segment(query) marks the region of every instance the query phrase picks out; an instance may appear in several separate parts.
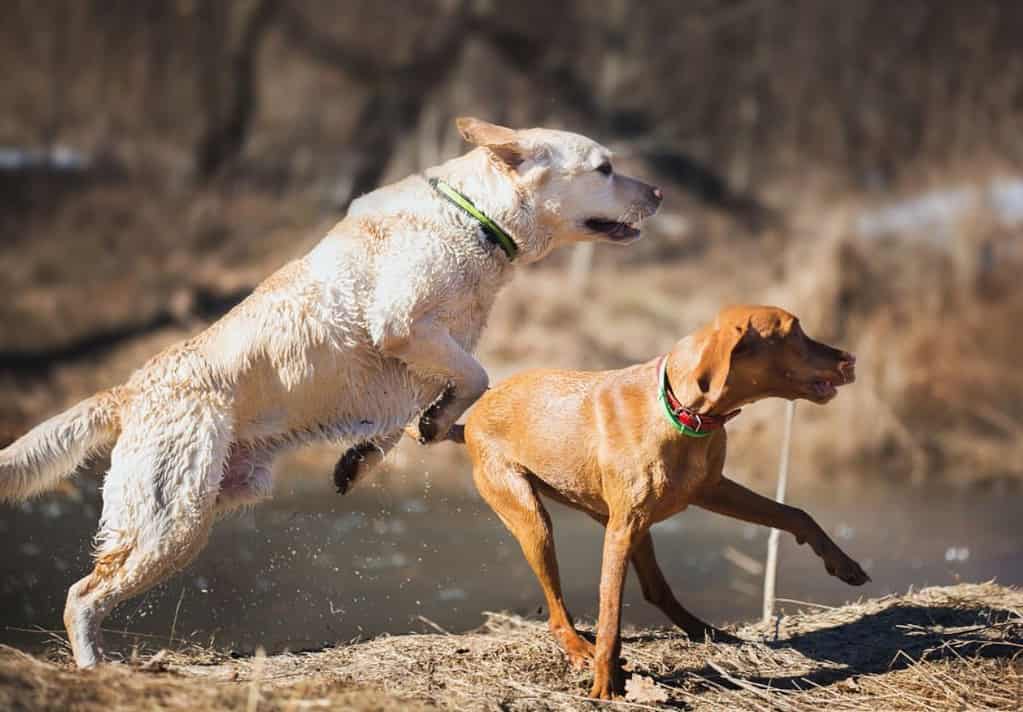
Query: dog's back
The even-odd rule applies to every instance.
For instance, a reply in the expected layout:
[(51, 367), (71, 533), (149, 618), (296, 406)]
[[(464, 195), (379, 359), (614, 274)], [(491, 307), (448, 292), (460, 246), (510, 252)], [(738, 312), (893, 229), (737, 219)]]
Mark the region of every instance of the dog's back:
[(593, 372), (540, 369), (523, 372), (499, 384), (478, 401), (470, 413), (465, 426), (465, 441), (476, 466), (488, 459), (498, 459), (533, 475), (549, 487), (572, 498), (599, 506), (601, 470), (621, 458), (638, 455), (644, 433), (632, 426), (649, 408), (649, 398), (641, 382), (642, 373), (649, 363), (620, 370)]
[(577, 416), (586, 407), (599, 374), (574, 371), (547, 369), (534, 369), (517, 374), (492, 388), (475, 404), (466, 421), (465, 432), (466, 442), (471, 450), (481, 447), (484, 440), (503, 449), (512, 448), (533, 442), (559, 438), (581, 422)]

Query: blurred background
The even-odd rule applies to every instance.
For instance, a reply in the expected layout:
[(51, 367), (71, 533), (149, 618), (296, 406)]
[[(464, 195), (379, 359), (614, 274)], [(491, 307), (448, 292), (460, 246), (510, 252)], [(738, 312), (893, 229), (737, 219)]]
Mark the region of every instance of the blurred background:
[[(634, 247), (580, 246), (520, 272), (499, 298), (479, 352), (494, 381), (526, 367), (613, 368), (654, 357), (728, 303), (764, 301), (800, 314), (809, 334), (857, 353), (859, 380), (828, 407), (798, 406), (788, 499), (809, 510), (875, 580), (855, 592), (827, 575), (812, 553), (785, 538), (778, 595), (825, 604), (963, 579), (1023, 583), (1019, 481), (1023, 478), (1023, 379), (1017, 367), (1023, 196), (1023, 6), (1019, 2), (748, 0), (565, 1), (421, 0), (37, 0), (7, 3), (0, 31), (0, 267), (0, 445), (96, 390), (121, 382), (156, 351), (204, 328), (284, 262), (307, 251), (362, 193), (463, 152), (452, 118), (469, 114), (515, 127), (542, 126), (583, 132), (615, 150), (617, 169), (661, 185), (666, 203)], [(515, 543), (476, 495), (460, 448), (405, 444), (371, 480), (343, 499), (330, 486), (336, 447), (309, 448), (279, 460), (274, 502), (220, 523), (207, 550), (185, 574), (120, 609), (109, 625), (126, 632), (118, 646), (198, 640), (240, 650), (298, 648), (383, 632), (474, 628), (485, 609), (536, 613), (543, 599)], [(66, 587), (87, 572), (104, 461), (56, 494), (0, 510), (0, 641), (40, 646), (60, 624)], [(718, 622), (757, 616), (766, 530), (689, 510), (654, 529), (660, 558), (679, 597), (697, 614)], [(749, 408), (730, 427), (729, 473), (764, 493), (773, 492), (785, 404), (769, 401)], [(585, 518), (551, 505), (569, 606), (580, 617), (595, 616), (601, 531)], [(627, 591), (627, 622), (662, 623), (632, 580)]]

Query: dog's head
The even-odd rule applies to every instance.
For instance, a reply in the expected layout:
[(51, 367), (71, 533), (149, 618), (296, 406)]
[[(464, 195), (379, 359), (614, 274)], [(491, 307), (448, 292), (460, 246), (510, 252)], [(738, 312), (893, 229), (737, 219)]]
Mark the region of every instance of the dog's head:
[(457, 119), (458, 130), (466, 140), (484, 149), (503, 172), (509, 176), (520, 194), (527, 196), (534, 209), (533, 223), (542, 254), (559, 246), (582, 241), (603, 240), (625, 245), (639, 238), (641, 221), (654, 214), (661, 203), (662, 195), (658, 188), (615, 172), (611, 152), (599, 144), (581, 135), (568, 132), (544, 129), (515, 130), (472, 118)]
[(766, 397), (780, 397), (792, 400), (803, 399), (820, 404), (828, 403), (837, 393), (837, 387), (855, 381), (855, 357), (850, 353), (818, 342), (806, 335), (796, 317), (781, 308), (765, 306), (735, 306), (721, 311), (713, 323), (682, 341), (674, 353), (688, 373), (686, 398), (703, 412), (721, 413)]

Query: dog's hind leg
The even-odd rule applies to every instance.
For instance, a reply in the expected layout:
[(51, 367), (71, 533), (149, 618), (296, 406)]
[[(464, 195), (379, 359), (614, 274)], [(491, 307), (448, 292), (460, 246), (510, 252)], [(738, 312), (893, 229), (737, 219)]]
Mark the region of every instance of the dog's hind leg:
[(385, 458), (388, 453), (400, 440), (403, 431), (398, 432), (360, 443), (349, 448), (336, 463), (333, 474), (334, 483), (339, 494), (347, 494), (356, 483), (363, 478)]
[(231, 445), (224, 468), (216, 503), (216, 513), (218, 517), (226, 514), (238, 508), (257, 504), (270, 498), (272, 494), (272, 468), (274, 452), (272, 448), (249, 445), (235, 442)]
[(664, 576), (655, 556), (652, 538), (648, 530), (637, 542), (631, 554), (631, 561), (637, 573), (645, 600), (661, 610), (674, 624), (680, 628), (694, 641), (701, 642), (708, 637), (716, 642), (738, 642), (736, 638), (706, 623), (691, 613), (678, 602)]
[(111, 468), (103, 488), (104, 505), (93, 572), (70, 587), (64, 618), (75, 660), (79, 667), (91, 667), (102, 660), (101, 624), (117, 604), (147, 590), (189, 563), (205, 544), (214, 518), (217, 494), (223, 474), (230, 440), (229, 429), (218, 414), (195, 405), (186, 415), (174, 420), (151, 414), (127, 425), (111, 457)]
[(565, 606), (561, 588), (550, 517), (529, 479), (517, 466), (502, 462), (476, 462), (474, 477), (479, 492), (518, 541), (529, 564), (540, 582), (549, 610), (549, 628), (574, 667), (582, 669), (594, 656), (594, 645), (579, 635)]
[[(651, 535), (648, 530), (637, 541), (631, 553), (630, 558), (639, 579), (644, 599), (662, 611), (673, 623), (684, 631), (693, 641), (703, 641), (708, 635), (716, 642), (741, 642), (736, 638), (706, 623), (685, 609), (676, 599), (656, 559)], [(587, 510), (582, 511), (603, 526), (607, 526), (608, 516)], [(568, 506), (575, 507), (573, 503), (552, 492), (559, 499)]]

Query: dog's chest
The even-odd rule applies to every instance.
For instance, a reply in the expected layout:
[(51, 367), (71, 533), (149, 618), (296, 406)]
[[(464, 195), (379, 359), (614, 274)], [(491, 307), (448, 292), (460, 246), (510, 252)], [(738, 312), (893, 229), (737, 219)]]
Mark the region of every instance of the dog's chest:
[(698, 492), (720, 476), (720, 469), (715, 464), (717, 459), (709, 449), (701, 443), (691, 447), (681, 448), (670, 457), (664, 458), (652, 468), (651, 478), (657, 504), (657, 518), (661, 519), (685, 509)]
[(466, 289), (450, 294), (441, 310), (444, 323), (452, 337), (467, 351), (474, 352), (484, 329), (498, 293), (506, 280), (504, 274), (484, 274), (475, 279), (471, 280)]
[(454, 309), (450, 311), (447, 319), (449, 331), (465, 350), (474, 352), (484, 329), (491, 308), (494, 302), (494, 295), (477, 292), (457, 301), (454, 305)]

